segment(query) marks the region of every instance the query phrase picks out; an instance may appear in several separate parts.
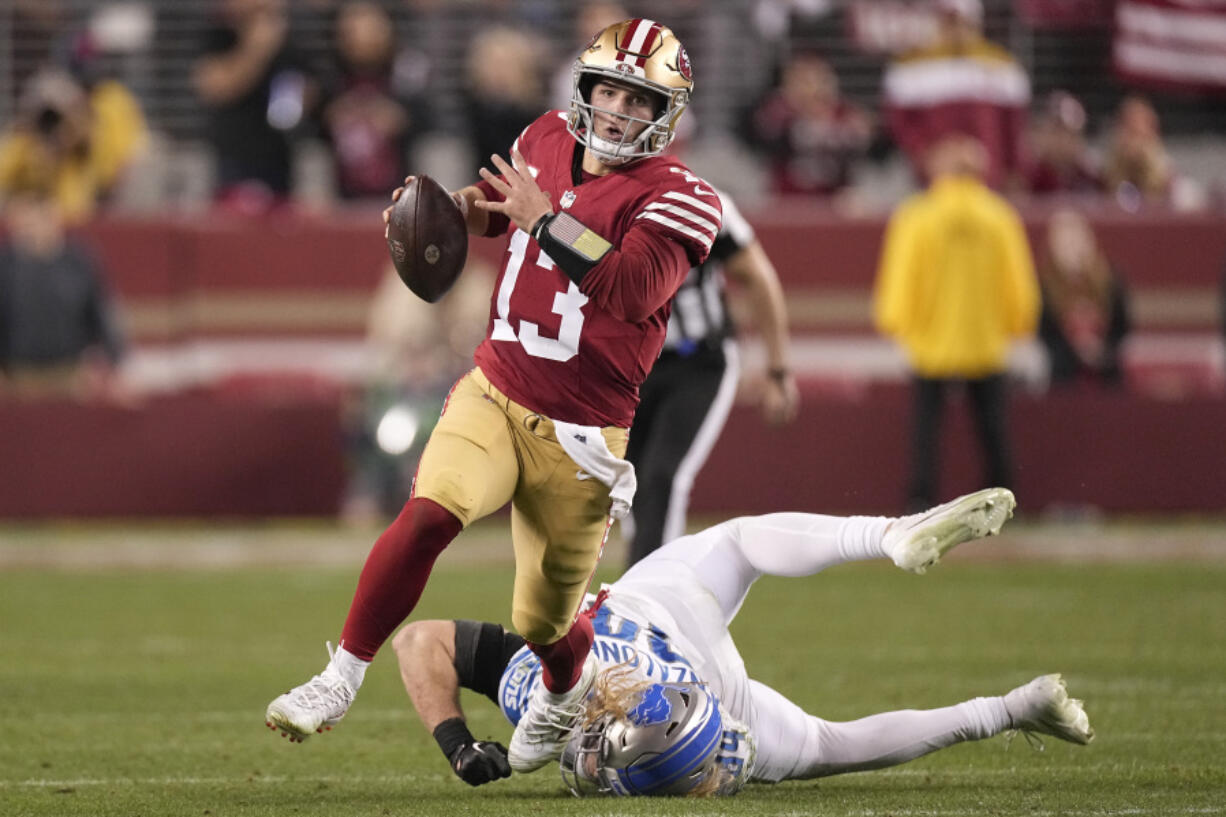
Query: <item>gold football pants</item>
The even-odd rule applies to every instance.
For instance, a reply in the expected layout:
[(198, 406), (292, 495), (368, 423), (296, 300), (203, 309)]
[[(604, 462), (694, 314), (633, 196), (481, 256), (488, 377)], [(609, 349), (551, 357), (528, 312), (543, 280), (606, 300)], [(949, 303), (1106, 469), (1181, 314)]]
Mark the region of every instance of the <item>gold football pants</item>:
[[(525, 639), (547, 645), (563, 637), (572, 623), (594, 571), (611, 524), (609, 488), (581, 471), (557, 441), (552, 421), (509, 399), (491, 384), (477, 367), (457, 382), (421, 456), (412, 495), (430, 499), (452, 512), (466, 526), (511, 502), (511, 535), (516, 564), (511, 623)], [(611, 453), (624, 457), (629, 430), (607, 426), (602, 433)]]

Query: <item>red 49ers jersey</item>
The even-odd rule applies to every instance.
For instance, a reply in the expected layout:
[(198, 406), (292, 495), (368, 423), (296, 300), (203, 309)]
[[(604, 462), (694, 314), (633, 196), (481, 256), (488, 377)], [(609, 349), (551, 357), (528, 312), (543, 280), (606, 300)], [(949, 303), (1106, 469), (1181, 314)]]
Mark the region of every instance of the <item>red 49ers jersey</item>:
[[(613, 248), (576, 286), (528, 234), (510, 223), (507, 250), (493, 294), (487, 337), (475, 352), (475, 361), (494, 385), (516, 401), (550, 418), (587, 425), (630, 427), (639, 398), (639, 387), (659, 354), (666, 332), (671, 300), (690, 268), (704, 261), (721, 226), (720, 201), (713, 189), (673, 157), (648, 157), (575, 185), (571, 174), (577, 141), (566, 129), (566, 113), (552, 111), (537, 119), (515, 142), (541, 189), (550, 194), (553, 204), (611, 243)], [(488, 199), (502, 200), (490, 185), (480, 184)], [(684, 250), (685, 260), (670, 250), (669, 241)]]

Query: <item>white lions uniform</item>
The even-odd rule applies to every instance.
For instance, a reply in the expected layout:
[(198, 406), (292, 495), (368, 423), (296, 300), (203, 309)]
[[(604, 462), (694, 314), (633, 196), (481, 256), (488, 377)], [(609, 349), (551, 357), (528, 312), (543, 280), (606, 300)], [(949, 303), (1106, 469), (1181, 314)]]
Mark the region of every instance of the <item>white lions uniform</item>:
[[(991, 737), (1010, 727), (1028, 729), (1084, 744), (1093, 736), (1080, 705), (1045, 675), (1002, 696), (980, 697), (937, 709), (884, 712), (847, 722), (829, 722), (808, 713), (771, 688), (749, 678), (728, 629), (754, 581), (762, 575), (802, 577), (845, 562), (893, 557), (886, 551), (885, 534), (891, 520), (883, 517), (837, 517), (796, 512), (734, 519), (667, 544), (631, 568), (620, 580), (606, 587), (607, 599), (594, 616), (595, 643), (592, 650), (603, 669), (628, 662), (650, 681), (702, 681), (717, 697), (733, 733), (719, 754), (737, 782), (806, 779), (897, 765), (954, 743)], [(497, 698), (507, 718), (516, 723), (541, 672), (535, 658), (523, 648), (513, 654), (501, 675)], [(1014, 701), (1016, 717), (1008, 712), (1008, 698)]]
[[(767, 782), (811, 778), (896, 765), (952, 743), (991, 737), (1011, 724), (1001, 697), (977, 698), (939, 709), (885, 712), (841, 724), (811, 715), (773, 689), (749, 677), (728, 629), (754, 581), (762, 575), (802, 577), (848, 561), (888, 558), (883, 538), (890, 519), (883, 517), (837, 517), (795, 512), (734, 519), (669, 543), (632, 567), (622, 578), (607, 587), (608, 596), (597, 616), (595, 652), (603, 668), (638, 658), (640, 670), (653, 680), (697, 680), (706, 683), (751, 746), (722, 751), (722, 758), (738, 778)], [(515, 722), (540, 671), (535, 659), (523, 649), (514, 655), (502, 676), (498, 696), (505, 715)], [(753, 758), (748, 770), (736, 767), (736, 758)]]
[[(697, 681), (707, 684), (737, 728), (726, 742), (748, 739), (749, 746), (728, 747), (722, 759), (735, 775), (745, 774), (737, 764), (754, 755), (748, 779), (775, 782), (811, 772), (817, 762), (819, 721), (773, 689), (750, 678), (728, 628), (753, 582), (762, 574), (805, 575), (850, 558), (880, 558), (880, 537), (888, 519), (855, 517), (848, 519), (807, 514), (774, 514), (731, 520), (669, 543), (632, 567), (622, 578), (604, 588), (609, 593), (593, 619), (595, 639), (592, 651), (603, 670), (629, 662), (648, 681)], [(539, 660), (525, 646), (512, 657), (502, 675), (497, 697), (501, 710), (512, 724), (517, 723), (540, 676)], [(745, 557), (753, 552), (756, 565)], [(595, 599), (589, 594), (585, 608)]]

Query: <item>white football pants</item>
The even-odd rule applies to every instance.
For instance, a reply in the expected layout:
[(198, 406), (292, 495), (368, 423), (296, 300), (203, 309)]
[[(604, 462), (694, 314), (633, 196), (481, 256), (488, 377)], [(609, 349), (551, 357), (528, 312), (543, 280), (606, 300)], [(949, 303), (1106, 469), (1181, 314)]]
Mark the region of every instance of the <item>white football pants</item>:
[(669, 543), (642, 560), (610, 587), (609, 602), (618, 610), (661, 627), (719, 697), (728, 713), (746, 724), (757, 739), (757, 757), (752, 779), (766, 781), (809, 778), (896, 765), (959, 742), (990, 737), (1007, 728), (1010, 720), (1001, 697), (979, 698), (936, 710), (910, 710), (882, 713), (851, 722), (829, 722), (807, 713), (775, 690), (749, 678), (728, 629), (753, 583), (762, 575), (794, 577), (811, 575), (838, 563), (887, 557), (881, 542), (890, 519), (882, 517), (837, 517), (796, 512), (734, 519)]

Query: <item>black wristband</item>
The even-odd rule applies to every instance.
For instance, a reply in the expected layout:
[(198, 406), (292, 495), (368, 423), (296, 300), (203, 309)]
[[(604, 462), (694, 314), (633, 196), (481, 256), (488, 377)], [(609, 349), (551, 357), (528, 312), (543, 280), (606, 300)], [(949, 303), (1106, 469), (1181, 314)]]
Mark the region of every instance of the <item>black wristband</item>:
[(778, 381), (784, 381), (790, 376), (790, 370), (785, 367), (774, 367), (767, 370), (767, 375), (770, 379)]
[(535, 222), (530, 231), (531, 236), (540, 243), (540, 239), (542, 231), (547, 228), (548, 224), (556, 217), (556, 213), (551, 211), (544, 214)]
[(470, 732), (462, 718), (454, 717), (439, 724), (433, 731), (433, 735), (440, 748), (449, 761), (458, 750), (475, 742), (474, 736)]

